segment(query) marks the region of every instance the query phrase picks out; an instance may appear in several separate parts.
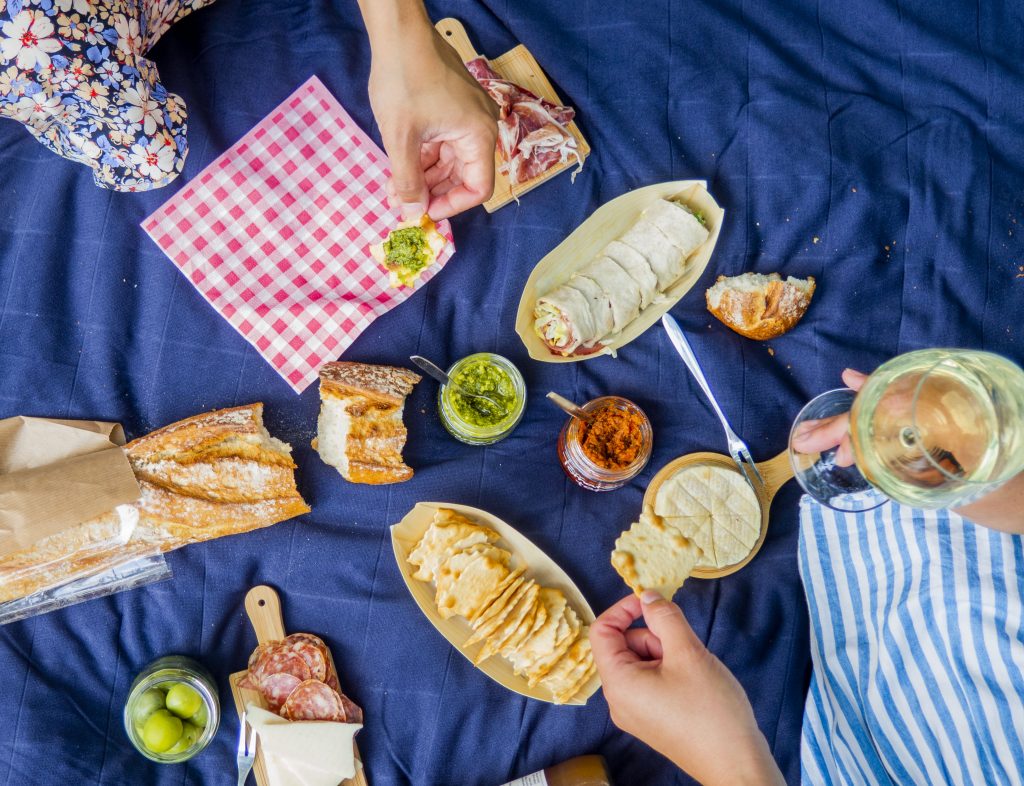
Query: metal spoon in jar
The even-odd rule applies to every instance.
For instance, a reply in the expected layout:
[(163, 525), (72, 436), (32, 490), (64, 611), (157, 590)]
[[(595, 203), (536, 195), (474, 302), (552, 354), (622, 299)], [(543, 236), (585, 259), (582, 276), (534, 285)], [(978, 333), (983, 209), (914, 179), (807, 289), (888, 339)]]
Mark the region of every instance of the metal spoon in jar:
[(479, 399), (485, 402), (494, 415), (507, 414), (507, 408), (499, 404), (492, 399), (485, 395), (472, 392), (454, 382), (450, 376), (434, 363), (419, 355), (414, 355), (409, 358), (417, 367), (443, 385), (449, 386), (458, 393), (469, 398)]
[(568, 414), (584, 423), (589, 423), (592, 416), (581, 407), (573, 402), (554, 392), (549, 392), (546, 397), (557, 406)]

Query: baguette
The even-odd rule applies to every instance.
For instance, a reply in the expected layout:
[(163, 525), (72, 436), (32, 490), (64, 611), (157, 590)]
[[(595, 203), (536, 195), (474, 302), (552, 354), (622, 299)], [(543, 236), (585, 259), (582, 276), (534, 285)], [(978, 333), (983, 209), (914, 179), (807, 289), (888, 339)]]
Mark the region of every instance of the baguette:
[[(167, 426), (127, 444), (124, 449), (141, 488), (140, 500), (38, 541), (30, 547), (0, 559), (0, 603), (98, 572), (146, 554), (169, 551), (188, 544), (262, 528), (310, 511), (296, 489), (290, 446), (270, 436), (262, 424), (262, 403), (257, 404), (205, 413)], [(128, 541), (115, 545), (126, 523), (138, 519)]]
[(757, 340), (766, 340), (780, 336), (795, 326), (807, 310), (815, 289), (815, 279), (809, 276), (806, 280), (790, 277), (783, 281), (778, 273), (768, 275), (745, 273), (734, 277), (719, 276), (716, 283), (706, 291), (707, 309), (728, 327), (746, 337)]
[(378, 485), (405, 481), (413, 476), (413, 470), (404, 463), (402, 452), (407, 434), (402, 418), (405, 399), (422, 377), (404, 368), (345, 362), (332, 362), (324, 365), (320, 372), (321, 411), (318, 421), (318, 435), (312, 444), (326, 464), (336, 467), (344, 478), (352, 482)]

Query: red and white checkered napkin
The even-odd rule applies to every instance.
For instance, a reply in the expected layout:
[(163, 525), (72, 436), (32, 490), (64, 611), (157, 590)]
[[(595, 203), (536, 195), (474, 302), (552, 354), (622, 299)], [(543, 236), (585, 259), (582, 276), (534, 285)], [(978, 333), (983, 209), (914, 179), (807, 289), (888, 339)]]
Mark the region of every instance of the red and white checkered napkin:
[[(390, 174), (386, 156), (358, 126), (317, 77), (311, 79), (144, 222), (143, 228), (218, 312), (246, 338), (298, 393), (316, 379), (321, 364), (337, 358), (377, 317), (406, 300), (414, 290), (390, 288), (385, 270), (370, 257), (369, 245), (382, 239), (401, 217), (385, 205), (385, 184)], [(436, 265), (424, 272), (417, 286), (422, 286), (437, 273), (455, 250), (450, 242)], [(451, 240), (450, 225), (443, 221), (438, 229)]]

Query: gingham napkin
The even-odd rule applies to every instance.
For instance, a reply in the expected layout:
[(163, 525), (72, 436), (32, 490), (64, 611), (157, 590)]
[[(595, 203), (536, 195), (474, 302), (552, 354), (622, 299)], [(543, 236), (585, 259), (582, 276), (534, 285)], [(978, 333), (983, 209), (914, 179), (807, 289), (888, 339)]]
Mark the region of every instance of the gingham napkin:
[[(143, 228), (204, 297), (246, 338), (298, 393), (316, 379), (321, 364), (336, 358), (379, 316), (407, 299), (413, 290), (390, 288), (385, 270), (370, 257), (368, 246), (381, 240), (401, 217), (385, 205), (385, 183), (390, 174), (386, 157), (315, 76), (142, 223)], [(436, 265), (423, 273), (417, 288), (433, 278), (455, 250), (450, 242)], [(451, 240), (449, 223), (441, 222), (438, 229)]]

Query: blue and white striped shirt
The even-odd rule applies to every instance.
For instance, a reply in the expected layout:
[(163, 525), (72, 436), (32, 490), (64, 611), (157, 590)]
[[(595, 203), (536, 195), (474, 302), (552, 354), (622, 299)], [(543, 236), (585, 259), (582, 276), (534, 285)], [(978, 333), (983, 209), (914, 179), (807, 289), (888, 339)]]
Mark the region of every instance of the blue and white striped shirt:
[(890, 503), (867, 513), (837, 513), (806, 498), (801, 502), (799, 564), (809, 609), (813, 672), (805, 710), (801, 756), (803, 782), (814, 784), (1024, 784), (1024, 538), (988, 530), (948, 512), (911, 509)]

